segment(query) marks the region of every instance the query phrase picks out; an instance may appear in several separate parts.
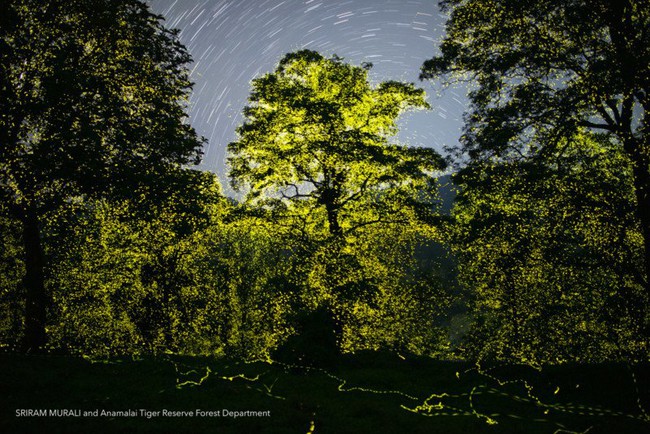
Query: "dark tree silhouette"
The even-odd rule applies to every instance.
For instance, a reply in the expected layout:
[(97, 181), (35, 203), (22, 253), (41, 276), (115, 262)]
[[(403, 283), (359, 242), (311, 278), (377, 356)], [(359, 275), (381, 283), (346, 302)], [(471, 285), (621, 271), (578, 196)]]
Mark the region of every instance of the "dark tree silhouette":
[(25, 350), (35, 351), (46, 343), (45, 327), (47, 299), (44, 271), (45, 267), (41, 230), (44, 213), (66, 200), (92, 195), (121, 197), (133, 195), (142, 184), (155, 185), (158, 178), (184, 164), (199, 161), (202, 141), (185, 121), (185, 102), (191, 87), (186, 66), (192, 59), (177, 38), (177, 32), (164, 28), (161, 17), (151, 13), (146, 4), (138, 0), (7, 0), (1, 6), (0, 47), (0, 194), (11, 216), (21, 222), (25, 257), (26, 310), (24, 344)]
[(544, 154), (561, 140), (584, 128), (606, 133), (621, 146), (632, 165), (637, 215), (640, 221), (645, 245), (645, 275), (642, 283), (649, 292), (648, 275), (650, 271), (650, 139), (647, 115), (650, 105), (650, 2), (645, 0), (539, 0), (530, 2), (515, 0), (445, 0), (440, 3), (443, 10), (450, 13), (440, 55), (423, 63), (421, 79), (449, 76), (474, 82), (479, 86), (470, 93), (471, 108), (466, 120), (465, 132), (458, 153), (476, 161), (487, 161), (493, 158), (511, 160)]

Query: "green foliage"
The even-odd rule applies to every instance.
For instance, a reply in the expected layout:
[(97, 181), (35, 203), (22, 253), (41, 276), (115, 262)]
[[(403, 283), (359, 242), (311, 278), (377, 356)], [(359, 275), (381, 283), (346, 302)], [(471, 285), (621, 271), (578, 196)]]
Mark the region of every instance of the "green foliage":
[(70, 230), (70, 237), (64, 245), (66, 250), (59, 253), (53, 268), (52, 279), (48, 282), (54, 307), (51, 311), (50, 345), (89, 355), (106, 355), (143, 352), (147, 341), (145, 333), (156, 334), (156, 330), (141, 330), (136, 321), (145, 320), (151, 313), (146, 310), (144, 305), (148, 299), (155, 298), (157, 294), (142, 281), (142, 267), (151, 259), (148, 250), (152, 240), (144, 222), (139, 228), (122, 220), (129, 217), (128, 204), (96, 202), (86, 213), (83, 219)]
[[(445, 37), (440, 46), (440, 55), (423, 63), (421, 78), (428, 79), (444, 76), (454, 79), (466, 79), (476, 84), (470, 93), (471, 109), (468, 117), (461, 151), (473, 159), (488, 159), (492, 156), (508, 156), (527, 149), (551, 145), (557, 135), (573, 133), (578, 126), (597, 128), (610, 133), (626, 146), (626, 154), (642, 157), (647, 169), (647, 125), (638, 121), (644, 118), (648, 105), (650, 52), (647, 28), (650, 24), (650, 9), (646, 0), (542, 0), (531, 2), (512, 0), (444, 0), (440, 4), (449, 15)], [(550, 139), (530, 142), (531, 134), (540, 134)]]
[[(530, 357), (543, 360), (610, 357), (618, 350), (605, 347), (614, 341), (635, 353), (647, 352), (647, 347), (633, 348), (639, 340), (647, 342), (650, 332), (650, 139), (647, 133), (650, 86), (650, 8), (647, 0), (543, 0), (530, 2), (514, 0), (442, 0), (441, 7), (449, 16), (439, 55), (423, 63), (421, 79), (439, 78), (471, 82), (470, 107), (460, 145), (452, 149), (459, 163), (471, 165), (466, 176), (468, 202), (457, 211), (463, 228), (473, 228), (479, 235), (476, 246), (470, 238), (456, 241), (456, 248), (467, 254), (465, 278), (471, 275), (484, 307), (492, 313), (511, 309), (510, 321), (502, 324), (500, 315), (493, 316), (488, 329), (502, 331), (500, 349), (486, 348), (486, 352), (501, 353), (505, 357)], [(604, 133), (610, 140), (604, 145), (585, 145), (593, 139), (577, 138), (585, 131)], [(518, 302), (528, 307), (538, 304), (535, 323), (529, 313), (516, 310)], [(522, 329), (515, 320), (534, 333), (517, 336)], [(480, 272), (479, 261), (486, 261), (484, 272)], [(516, 348), (506, 348), (508, 342), (516, 342)], [(570, 177), (571, 161), (577, 165)], [(530, 298), (520, 294), (525, 287)], [(576, 315), (564, 314), (578, 308)], [(639, 296), (639, 284), (646, 296)]]
[(286, 320), (293, 305), (288, 280), (288, 256), (281, 243), (255, 217), (247, 217), (222, 198), (215, 175), (190, 171), (178, 179), (194, 179), (194, 184), (185, 183), (185, 191), (170, 192), (168, 201), (155, 204), (144, 213), (139, 204), (101, 201), (81, 206), (61, 215), (51, 231), (55, 239), (65, 241), (48, 249), (53, 267), (48, 284), (53, 297), (49, 328), (50, 346), (94, 356), (170, 352), (183, 354), (224, 355), (248, 358), (265, 358), (292, 331)]
[[(0, 28), (0, 54), (4, 67), (0, 92), (0, 243), (0, 343), (12, 344), (25, 335), (28, 349), (38, 348), (47, 329), (50, 347), (96, 356), (166, 352), (283, 360), (314, 365), (340, 360), (338, 352), (380, 351), (448, 357), (452, 340), (468, 357), (534, 363), (592, 362), (630, 357), (647, 360), (650, 323), (647, 271), (650, 215), (647, 135), (648, 11), (640, 1), (597, 0), (592, 8), (584, 1), (447, 0), (441, 3), (451, 13), (441, 55), (425, 63), (421, 78), (463, 74), (479, 83), (470, 95), (471, 109), (458, 155), (470, 157), (455, 178), (461, 189), (448, 226), (440, 216), (436, 177), (446, 164), (434, 150), (395, 144), (396, 121), (404, 111), (427, 108), (424, 91), (411, 84), (387, 82), (372, 86), (368, 81), (368, 65), (359, 67), (306, 50), (286, 54), (274, 71), (255, 80), (237, 140), (228, 145), (232, 186), (246, 194), (241, 205), (227, 201), (214, 174), (181, 168), (199, 158), (201, 141), (185, 120), (189, 55), (172, 32), (138, 0), (100, 1), (10, 0)], [(468, 315), (457, 304), (453, 278), (443, 276), (441, 260), (421, 257), (427, 246), (448, 242), (459, 262), (458, 278), (468, 302)], [(465, 340), (458, 328), (465, 318), (472, 324)]]
[[(186, 254), (183, 259), (183, 268), (189, 278), (183, 289), (189, 301), (201, 306), (202, 313), (194, 327), (194, 336), (203, 336), (207, 344), (216, 346), (222, 353), (247, 358), (266, 358), (291, 331), (288, 318), (295, 303), (291, 288), (289, 254), (282, 242), (269, 231), (269, 227), (254, 217), (241, 216), (241, 210), (236, 209), (223, 221), (214, 221), (212, 225), (196, 233), (186, 241)], [(194, 339), (190, 333), (186, 339)]]
[(185, 48), (177, 42), (177, 33), (163, 28), (160, 17), (151, 14), (145, 4), (137, 0), (64, 2), (56, 1), (11, 0), (6, 5), (7, 23), (1, 27), (2, 64), (6, 66), (2, 79), (2, 134), (3, 152), (0, 161), (0, 187), (5, 198), (20, 207), (40, 206), (51, 196), (63, 197), (91, 192), (105, 193), (142, 183), (145, 178), (159, 176), (169, 167), (196, 161), (201, 143), (191, 127), (183, 123), (185, 104), (191, 86), (186, 65), (191, 59)]
[(209, 293), (193, 298), (194, 292), (186, 287), (191, 278), (184, 266), (184, 257), (193, 252), (188, 240), (192, 234), (218, 221), (226, 206), (215, 175), (188, 170), (179, 172), (177, 179), (184, 190), (168, 189), (168, 201), (151, 204), (144, 217), (139, 203), (102, 201), (88, 202), (69, 207), (51, 219), (52, 223), (47, 229), (46, 247), (52, 268), (47, 284), (52, 297), (52, 307), (49, 320), (50, 346), (97, 355), (169, 351), (189, 353), (213, 353), (219, 351), (219, 344), (206, 335), (206, 330), (196, 330), (197, 324), (205, 314)]
[(646, 321), (643, 307), (650, 301), (643, 289), (643, 238), (634, 211), (635, 204), (630, 163), (618, 146), (605, 137), (582, 134), (558, 143), (542, 157), (517, 161), (475, 163), (462, 170), (456, 178), (461, 188), (453, 213), (452, 244), (459, 261), (460, 280), (473, 294), (472, 312), (474, 320), (472, 338), (464, 344), (471, 357), (505, 359), (538, 363), (560, 363), (570, 361), (597, 361), (627, 357), (647, 358), (648, 344), (641, 332)]
[[(343, 327), (340, 344), (342, 351), (351, 352), (363, 350), (389, 350), (401, 353), (446, 357), (448, 348), (447, 336), (440, 324), (441, 319), (446, 317), (452, 300), (450, 293), (450, 282), (444, 281), (432, 264), (416, 258), (415, 249), (422, 244), (440, 238), (437, 233), (425, 232), (421, 226), (414, 225), (409, 227), (396, 226), (369, 227), (360, 232), (354, 244), (349, 244), (346, 250), (355, 261), (358, 277), (352, 284), (343, 288), (336, 300), (335, 309), (343, 320)], [(343, 270), (347, 276), (353, 275), (348, 270)]]
[[(581, 127), (606, 133), (618, 143), (631, 163), (637, 217), (640, 221), (644, 250), (644, 283), (646, 292), (650, 295), (650, 139), (647, 116), (650, 100), (650, 8), (647, 0), (545, 0), (530, 2), (514, 0), (445, 0), (440, 5), (450, 13), (446, 35), (440, 47), (441, 54), (423, 64), (421, 78), (445, 76), (471, 80), (477, 85), (469, 94), (471, 104), (461, 145), (454, 151), (472, 160), (511, 159), (524, 155), (551, 152), (560, 138), (570, 139)], [(650, 322), (641, 331), (650, 338)]]

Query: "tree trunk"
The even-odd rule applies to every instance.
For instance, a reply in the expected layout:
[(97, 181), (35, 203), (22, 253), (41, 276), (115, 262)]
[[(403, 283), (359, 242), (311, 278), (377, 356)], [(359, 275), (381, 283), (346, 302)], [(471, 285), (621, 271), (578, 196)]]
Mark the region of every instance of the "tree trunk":
[(330, 235), (339, 238), (342, 234), (342, 229), (339, 223), (338, 218), (338, 211), (333, 203), (327, 203), (325, 204), (327, 215)]
[[(645, 143), (643, 139), (638, 141), (630, 138), (629, 142), (625, 143), (625, 148), (632, 160), (633, 168), (633, 179), (637, 204), (636, 208), (641, 227), (644, 243), (644, 266), (643, 270), (645, 279), (643, 283), (647, 296), (650, 296), (650, 177), (649, 166), (645, 151), (649, 146)], [(639, 326), (643, 327), (641, 331), (645, 337), (650, 337), (650, 328), (648, 324), (643, 324), (647, 315), (647, 306), (643, 306), (640, 310)]]
[(43, 349), (46, 342), (46, 335), (45, 330), (47, 297), (45, 289), (45, 280), (44, 269), (45, 261), (41, 241), (38, 217), (34, 209), (30, 209), (22, 219), (25, 263), (25, 270), (24, 283), (26, 291), (25, 324), (25, 333), (23, 339), (22, 349), (26, 352), (37, 352)]
[[(633, 179), (637, 203), (637, 215), (640, 221), (644, 244), (644, 285), (646, 294), (650, 295), (650, 180), (648, 151), (650, 151), (650, 138), (647, 133), (647, 112), (644, 111), (640, 129), (641, 137), (635, 136), (633, 127), (635, 99), (640, 91), (647, 97), (647, 80), (639, 79), (639, 74), (647, 67), (643, 62), (639, 62), (636, 50), (644, 46), (641, 35), (634, 29), (633, 8), (629, 0), (607, 0), (604, 4), (605, 16), (607, 20), (609, 33), (620, 73), (620, 78), (625, 87), (622, 92), (623, 98), (615, 127), (615, 133), (622, 142), (625, 151), (632, 161), (633, 167)], [(646, 111), (648, 102), (640, 101)]]
[(324, 206), (326, 211), (330, 235), (335, 238), (339, 238), (343, 235), (341, 226), (340, 226), (338, 213), (339, 211), (339, 201), (341, 197), (341, 187), (344, 181), (344, 175), (340, 173), (336, 173), (328, 168), (323, 169), (324, 175), (324, 184), (317, 201)]
[(639, 186), (635, 187), (638, 206), (638, 216), (640, 220), (643, 234), (644, 244), (645, 285), (650, 295), (649, 275), (650, 277), (650, 195), (648, 190), (650, 186), (649, 179), (646, 168), (646, 172), (643, 178), (646, 178), (643, 187)]

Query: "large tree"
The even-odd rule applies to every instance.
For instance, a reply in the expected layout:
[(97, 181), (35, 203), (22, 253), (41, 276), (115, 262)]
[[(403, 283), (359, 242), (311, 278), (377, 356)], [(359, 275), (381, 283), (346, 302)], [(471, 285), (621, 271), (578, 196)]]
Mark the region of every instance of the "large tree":
[(185, 104), (190, 88), (187, 65), (191, 58), (177, 38), (177, 32), (164, 28), (161, 17), (151, 13), (146, 4), (138, 0), (47, 0), (10, 0), (2, 3), (0, 14), (0, 63), (2, 68), (0, 94), (0, 196), (13, 218), (21, 222), (25, 259), (26, 314), (24, 348), (35, 350), (44, 345), (47, 297), (44, 272), (46, 264), (42, 244), (43, 215), (63, 201), (90, 195), (135, 196), (139, 186), (146, 184), (155, 185), (155, 179), (183, 164), (199, 161), (202, 141), (185, 121)]
[(476, 84), (469, 96), (471, 104), (459, 153), (474, 161), (487, 161), (491, 159), (519, 159), (543, 154), (564, 137), (569, 137), (580, 127), (603, 132), (615, 139), (631, 162), (636, 200), (636, 214), (640, 221), (645, 245), (645, 283), (647, 291), (650, 266), (650, 140), (647, 115), (650, 105), (650, 2), (646, 0), (444, 0), (439, 4), (450, 15), (446, 27), (447, 33), (440, 47), (441, 53), (423, 64), (421, 78), (432, 79), (443, 76), (465, 79)]
[[(308, 311), (302, 337), (314, 335), (310, 344), (324, 347), (332, 343), (331, 328), (335, 330), (340, 348), (344, 346), (345, 330), (361, 312), (360, 303), (374, 306), (374, 312), (381, 310), (373, 301), (399, 290), (382, 273), (384, 256), (371, 253), (370, 242), (394, 231), (427, 231), (436, 215), (436, 187), (435, 172), (444, 166), (443, 160), (433, 149), (400, 145), (391, 142), (391, 136), (397, 132), (396, 119), (406, 110), (427, 107), (424, 92), (411, 84), (389, 81), (373, 86), (368, 81), (368, 65), (353, 66), (336, 57), (326, 58), (314, 51), (303, 50), (285, 55), (275, 71), (254, 80), (249, 106), (244, 109), (245, 121), (238, 129), (239, 139), (229, 145), (232, 184), (235, 188), (246, 188), (248, 205), (269, 214), (277, 233), (287, 233), (287, 248), (292, 248), (303, 305), (298, 309)], [(413, 246), (392, 246), (395, 251)], [(319, 323), (323, 330), (315, 331)]]

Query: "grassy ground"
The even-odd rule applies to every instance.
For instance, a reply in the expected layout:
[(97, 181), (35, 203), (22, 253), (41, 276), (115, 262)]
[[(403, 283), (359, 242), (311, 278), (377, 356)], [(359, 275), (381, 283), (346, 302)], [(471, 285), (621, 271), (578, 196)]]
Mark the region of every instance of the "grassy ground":
[[(0, 353), (0, 433), (101, 433), (105, 432), (146, 433), (448, 433), (543, 433), (566, 432), (611, 433), (650, 433), (650, 423), (643, 412), (650, 402), (650, 377), (647, 366), (631, 368), (618, 365), (590, 365), (554, 367), (538, 371), (528, 367), (506, 366), (488, 370), (465, 364), (369, 353), (343, 358), (335, 367), (319, 370), (258, 362), (253, 363), (195, 358), (161, 357), (140, 360), (122, 359), (101, 362), (61, 356), (25, 356)], [(17, 410), (40, 410), (71, 409), (82, 413), (82, 417), (17, 416)], [(162, 415), (162, 409), (192, 411), (198, 409), (220, 412), (219, 416), (200, 415), (172, 417)], [(138, 416), (84, 416), (83, 411), (134, 411)], [(236, 418), (224, 411), (270, 411), (270, 416), (244, 416)], [(148, 419), (139, 409), (161, 412)]]

